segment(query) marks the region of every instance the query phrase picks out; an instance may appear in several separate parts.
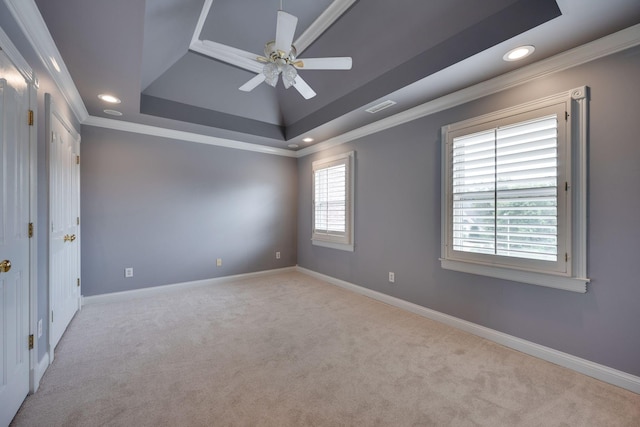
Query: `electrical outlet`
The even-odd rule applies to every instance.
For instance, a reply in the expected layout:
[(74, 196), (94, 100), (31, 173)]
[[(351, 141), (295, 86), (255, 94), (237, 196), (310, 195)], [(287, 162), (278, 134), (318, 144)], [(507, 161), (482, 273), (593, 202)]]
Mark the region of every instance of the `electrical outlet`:
[(281, 254), (278, 250), (275, 254), (276, 259), (280, 259), (281, 258)]
[(222, 260), (221, 258), (217, 258), (216, 262), (216, 266), (220, 267), (221, 265), (222, 267)]
[(133, 277), (133, 267), (127, 267), (129, 268), (125, 268), (125, 278), (129, 278)]
[(395, 273), (393, 272), (389, 272), (389, 281), (390, 283), (394, 283), (395, 281)]
[(42, 329), (42, 319), (40, 319), (38, 320), (37, 329), (37, 337), (39, 338), (41, 337), (43, 332)]

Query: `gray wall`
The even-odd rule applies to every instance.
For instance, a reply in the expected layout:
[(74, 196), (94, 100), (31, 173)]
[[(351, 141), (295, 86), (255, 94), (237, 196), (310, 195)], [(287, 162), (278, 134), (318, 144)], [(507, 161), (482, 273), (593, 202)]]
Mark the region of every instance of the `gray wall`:
[[(98, 128), (83, 126), (81, 154), (82, 294), (86, 296), (292, 266), (296, 264), (297, 168), (295, 159)], [(124, 267), (134, 267), (134, 278), (124, 278)], [(216, 258), (222, 258), (222, 267), (216, 267)], [(275, 251), (281, 251), (281, 259), (275, 259)]]
[(37, 94), (36, 124), (37, 128), (37, 179), (37, 200), (38, 220), (35, 226), (35, 236), (37, 247), (38, 319), (42, 319), (43, 327), (43, 334), (38, 340), (38, 360), (42, 359), (48, 348), (48, 308), (49, 302), (48, 285), (48, 174), (46, 152), (45, 125), (45, 93), (49, 93), (61, 112), (76, 129), (81, 129), (78, 122), (65, 101), (61, 93), (18, 26), (4, 2), (0, 0), (0, 26), (6, 33), (36, 74), (39, 81), (39, 88)]
[[(299, 159), (299, 195), (298, 262), (300, 266), (368, 288), (636, 375), (640, 375), (640, 231), (638, 216), (640, 209), (640, 148), (638, 144), (640, 100), (640, 47), (532, 82), (520, 87), (390, 129), (335, 148)], [(440, 128), (444, 125), (583, 85), (591, 86), (588, 254), (590, 283), (588, 293), (581, 294), (445, 270), (439, 266), (440, 242)], [(311, 161), (348, 150), (356, 150), (355, 235), (355, 252), (351, 253), (311, 245)], [(395, 271), (395, 284), (388, 283), (388, 271)]]

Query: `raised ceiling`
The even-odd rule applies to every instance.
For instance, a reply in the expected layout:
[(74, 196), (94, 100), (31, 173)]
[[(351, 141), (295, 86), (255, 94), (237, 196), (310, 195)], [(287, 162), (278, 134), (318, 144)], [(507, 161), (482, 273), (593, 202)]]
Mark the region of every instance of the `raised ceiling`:
[[(303, 52), (304, 57), (351, 56), (354, 68), (348, 71), (300, 71), (318, 95), (306, 101), (293, 89), (285, 90), (281, 83), (275, 88), (262, 84), (251, 92), (242, 92), (237, 89), (256, 74), (189, 50), (193, 39), (209, 40), (260, 55), (266, 42), (274, 38), (280, 0), (212, 0), (200, 32), (195, 30), (206, 4), (204, 0), (35, 0), (90, 115), (109, 118), (103, 110), (110, 107), (98, 100), (97, 94), (107, 92), (117, 95), (123, 102), (116, 107), (124, 114), (118, 120), (192, 132), (283, 148), (294, 142), (303, 147), (302, 136), (314, 136), (317, 142), (442, 95), (511, 70), (522, 65), (500, 61), (503, 52), (518, 44), (536, 44), (536, 54), (522, 64), (544, 58), (640, 22), (640, 2), (634, 0), (483, 0), (480, 8), (478, 0), (357, 0)], [(283, 0), (283, 9), (299, 18), (295, 41), (332, 4), (333, 0)], [(399, 103), (374, 116), (361, 111), (390, 96)], [(442, 76), (464, 61), (474, 61), (474, 67), (463, 73), (451, 71), (449, 79)]]

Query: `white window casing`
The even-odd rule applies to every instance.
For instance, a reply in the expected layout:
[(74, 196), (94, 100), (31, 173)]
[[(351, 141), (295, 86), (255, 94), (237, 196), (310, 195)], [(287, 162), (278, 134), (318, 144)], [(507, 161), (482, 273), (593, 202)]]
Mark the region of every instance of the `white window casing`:
[(586, 203), (588, 88), (582, 87), (532, 102), (442, 127), (442, 192), (441, 267), (448, 269), (584, 293), (588, 282), (586, 263)]
[(355, 151), (345, 153), (312, 162), (312, 244), (337, 249), (349, 251), (354, 251), (354, 241), (353, 222), (354, 216), (353, 203), (354, 181), (353, 177), (354, 171)]

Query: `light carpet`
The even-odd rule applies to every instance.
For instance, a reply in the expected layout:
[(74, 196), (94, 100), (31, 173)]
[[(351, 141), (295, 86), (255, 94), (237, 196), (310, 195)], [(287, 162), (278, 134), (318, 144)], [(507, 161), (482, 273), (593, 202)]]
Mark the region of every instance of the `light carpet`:
[(133, 298), (125, 302), (89, 305), (76, 315), (57, 348), (55, 360), (42, 379), (39, 392), (27, 398), (12, 425), (19, 426), (640, 426), (640, 395), (616, 387), (419, 316), (333, 286), (299, 273), (293, 272), (211, 286), (169, 291), (147, 298)]

